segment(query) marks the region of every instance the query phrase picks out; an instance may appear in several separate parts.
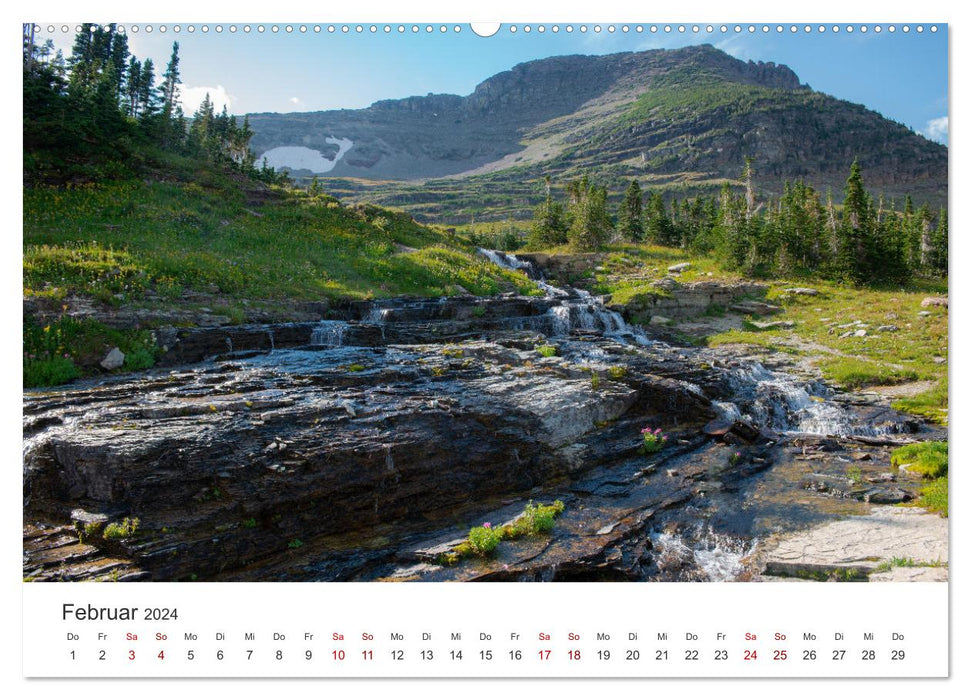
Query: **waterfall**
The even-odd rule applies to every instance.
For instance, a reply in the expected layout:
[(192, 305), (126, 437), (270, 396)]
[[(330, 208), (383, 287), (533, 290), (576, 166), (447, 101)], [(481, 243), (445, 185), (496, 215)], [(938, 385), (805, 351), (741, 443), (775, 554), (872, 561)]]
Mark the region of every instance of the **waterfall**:
[(390, 309), (373, 306), (369, 311), (365, 321), (371, 323), (386, 323), (390, 314)]
[(487, 258), (496, 265), (502, 268), (522, 272), (546, 293), (546, 297), (565, 297), (570, 296), (570, 292), (546, 283), (545, 279), (532, 262), (520, 260), (517, 256), (500, 251), (478, 248), (478, 252)]
[(757, 424), (779, 432), (806, 433), (841, 436), (854, 435), (874, 435), (887, 432), (888, 428), (872, 425), (861, 421), (843, 407), (826, 399), (827, 389), (814, 382), (805, 382), (792, 375), (773, 373), (757, 361), (746, 368), (731, 370), (729, 381), (736, 392), (733, 402), (717, 403), (716, 408), (727, 419), (745, 418)]
[(628, 326), (620, 314), (605, 308), (601, 299), (582, 289), (561, 288), (548, 284), (532, 262), (520, 260), (517, 256), (504, 252), (479, 248), (478, 252), (498, 266), (506, 269), (523, 272), (545, 292), (548, 299), (558, 299), (558, 305), (550, 307), (547, 312), (554, 337), (567, 336), (574, 329), (599, 332), (619, 338), (631, 338), (639, 344), (645, 345), (652, 344), (638, 328)]
[(345, 333), (349, 325), (346, 321), (329, 321), (325, 320), (319, 322), (312, 332), (311, 339), (311, 345), (320, 345), (336, 347), (342, 347)]

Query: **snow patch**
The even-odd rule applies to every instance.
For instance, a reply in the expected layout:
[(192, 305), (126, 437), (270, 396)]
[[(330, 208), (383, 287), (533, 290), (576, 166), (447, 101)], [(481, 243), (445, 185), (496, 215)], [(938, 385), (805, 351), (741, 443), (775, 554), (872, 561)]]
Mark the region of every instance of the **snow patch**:
[(333, 159), (326, 158), (319, 151), (303, 146), (282, 146), (273, 148), (263, 153), (260, 163), (264, 157), (271, 167), (278, 169), (286, 168), (291, 171), (307, 170), (315, 174), (325, 173), (331, 171), (341, 159), (353, 146), (353, 141), (349, 139), (340, 139), (328, 136), (324, 141), (338, 146), (338, 151)]

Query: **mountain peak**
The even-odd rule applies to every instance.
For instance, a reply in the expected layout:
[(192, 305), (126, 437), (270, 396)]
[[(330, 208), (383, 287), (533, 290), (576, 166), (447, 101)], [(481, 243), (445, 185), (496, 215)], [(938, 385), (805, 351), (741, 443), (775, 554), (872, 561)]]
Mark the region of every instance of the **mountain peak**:
[(683, 196), (737, 178), (747, 157), (753, 157), (766, 192), (780, 191), (783, 179), (799, 179), (840, 192), (851, 162), (856, 158), (867, 172), (868, 183), (890, 196), (907, 191), (937, 201), (946, 198), (947, 149), (863, 107), (811, 90), (787, 65), (740, 60), (709, 44), (602, 55), (561, 55), (525, 62), (485, 79), (467, 96), (433, 94), (377, 102), (364, 110), (338, 110), (297, 115), (252, 115), (253, 147), (261, 157), (278, 148), (300, 146), (324, 156), (300, 162), (329, 162), (328, 175), (383, 180), (412, 180), (442, 177), (465, 178), (483, 175), (501, 181), (500, 173), (516, 167), (518, 181), (583, 172), (610, 179), (642, 178), (677, 184)]

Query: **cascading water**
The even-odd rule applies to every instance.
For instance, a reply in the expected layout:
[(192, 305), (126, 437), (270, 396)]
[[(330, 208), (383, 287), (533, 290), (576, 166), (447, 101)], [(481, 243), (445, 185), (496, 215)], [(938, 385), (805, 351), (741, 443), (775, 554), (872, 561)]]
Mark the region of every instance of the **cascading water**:
[(646, 338), (639, 328), (628, 326), (621, 315), (604, 307), (601, 299), (592, 295), (586, 290), (561, 288), (548, 284), (532, 262), (522, 260), (513, 254), (481, 248), (477, 250), (496, 265), (510, 270), (521, 271), (546, 293), (547, 298), (559, 300), (559, 304), (551, 307), (547, 312), (553, 336), (567, 336), (573, 330), (600, 332), (623, 340), (632, 339), (638, 344), (649, 345), (652, 341)]
[(873, 425), (859, 420), (849, 411), (828, 399), (829, 390), (815, 382), (805, 382), (792, 375), (772, 372), (759, 363), (755, 362), (745, 368), (730, 370), (729, 382), (735, 392), (734, 402), (715, 402), (714, 406), (726, 420), (746, 419), (758, 425), (783, 433), (806, 433), (837, 436), (860, 435), (876, 435), (889, 432), (889, 427)]
[(655, 534), (653, 538), (665, 559), (678, 561), (680, 565), (696, 569), (710, 581), (732, 581), (744, 571), (744, 559), (754, 551), (756, 541), (716, 532), (711, 526), (702, 520), (678, 534), (664, 532)]
[(311, 344), (316, 345), (336, 347), (342, 347), (345, 333), (348, 327), (348, 323), (343, 321), (332, 321), (326, 320), (319, 322), (317, 326), (313, 329), (311, 337)]

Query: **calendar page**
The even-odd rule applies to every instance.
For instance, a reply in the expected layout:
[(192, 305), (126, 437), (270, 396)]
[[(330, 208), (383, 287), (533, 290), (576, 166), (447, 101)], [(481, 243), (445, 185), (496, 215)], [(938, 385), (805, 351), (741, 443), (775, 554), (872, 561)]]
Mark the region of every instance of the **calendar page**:
[(325, 21), (326, 7), (296, 15), (264, 8), (266, 22), (242, 22), (238, 11), (198, 21), (138, 21), (76, 9), (57, 17), (38, 5), (22, 25), (22, 522), (23, 676), (30, 679), (353, 678), (442, 679), (945, 678), (949, 677), (949, 86), (947, 22), (659, 21), (646, 5), (595, 21), (453, 21), (399, 9), (379, 19)]

